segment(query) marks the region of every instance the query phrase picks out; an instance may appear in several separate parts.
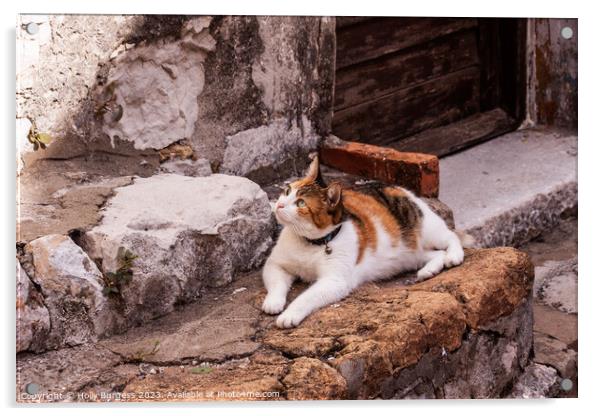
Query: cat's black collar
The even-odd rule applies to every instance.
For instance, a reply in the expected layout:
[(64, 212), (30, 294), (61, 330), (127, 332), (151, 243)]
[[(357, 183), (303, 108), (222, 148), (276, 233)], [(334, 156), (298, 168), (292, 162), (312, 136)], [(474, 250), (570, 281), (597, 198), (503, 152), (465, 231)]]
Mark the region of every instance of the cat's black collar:
[(323, 237), (322, 238), (314, 239), (305, 238), (305, 240), (309, 243), (313, 245), (325, 245), (326, 247), (325, 248), (326, 254), (331, 254), (332, 250), (328, 245), (330, 241), (331, 241), (337, 236), (340, 231), (342, 227), (342, 225), (340, 225), (337, 227), (332, 231)]

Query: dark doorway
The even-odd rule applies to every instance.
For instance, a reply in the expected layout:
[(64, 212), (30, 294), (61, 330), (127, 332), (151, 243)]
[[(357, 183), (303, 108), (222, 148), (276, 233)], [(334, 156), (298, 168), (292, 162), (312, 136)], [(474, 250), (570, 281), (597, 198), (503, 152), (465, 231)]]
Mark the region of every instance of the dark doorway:
[(524, 120), (526, 79), (525, 60), (526, 19), (470, 18), (455, 18), (337, 17), (337, 53), (333, 133), (342, 139), (389, 146), (405, 151), (413, 151), (444, 155), (515, 129)]

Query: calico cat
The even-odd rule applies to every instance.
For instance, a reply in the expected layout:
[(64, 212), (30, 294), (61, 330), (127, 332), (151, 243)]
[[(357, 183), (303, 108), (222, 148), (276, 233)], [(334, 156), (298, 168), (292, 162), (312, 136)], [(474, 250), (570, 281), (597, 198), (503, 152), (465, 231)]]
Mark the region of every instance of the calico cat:
[[(337, 182), (326, 185), (321, 177), (318, 158), (315, 156), (305, 177), (291, 184), (279, 198), (274, 208), (276, 219), (284, 227), (263, 269), (263, 281), (268, 293), (262, 305), (263, 312), (270, 314), (280, 314), (276, 321), (278, 327), (287, 328), (296, 326), (313, 311), (342, 299), (362, 283), (391, 277), (405, 271), (418, 270), (417, 279), (425, 279), (437, 275), (443, 268), (462, 264), (464, 257), (463, 245), (458, 235), (449, 229), (444, 221), (430, 209), (426, 203), (401, 187), (375, 184), (354, 189), (345, 189)], [(296, 276), (313, 284), (284, 309), (288, 292)], [(467, 236), (465, 245), (471, 244)]]

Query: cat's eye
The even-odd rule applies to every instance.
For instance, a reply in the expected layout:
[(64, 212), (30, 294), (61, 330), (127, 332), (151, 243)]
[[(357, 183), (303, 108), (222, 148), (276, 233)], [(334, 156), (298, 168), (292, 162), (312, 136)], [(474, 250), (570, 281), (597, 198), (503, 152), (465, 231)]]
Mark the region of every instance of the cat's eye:
[(304, 200), (300, 199), (296, 201), (296, 206), (300, 208), (302, 208), (306, 206), (306, 202)]
[(286, 195), (289, 195), (291, 191), (291, 187), (289, 186), (287, 186), (284, 191), (285, 196)]

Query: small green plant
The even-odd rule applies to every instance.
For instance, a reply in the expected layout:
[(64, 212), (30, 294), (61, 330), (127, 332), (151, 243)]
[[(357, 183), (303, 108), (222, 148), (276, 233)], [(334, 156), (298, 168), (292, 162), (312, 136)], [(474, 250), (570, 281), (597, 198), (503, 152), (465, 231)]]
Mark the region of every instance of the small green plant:
[(201, 366), (199, 367), (195, 367), (190, 369), (190, 372), (194, 374), (207, 374), (213, 371), (213, 368), (208, 366)]
[(45, 133), (39, 132), (34, 122), (33, 121), (28, 134), (28, 139), (33, 145), (35, 152), (40, 148), (42, 149), (46, 149), (46, 146), (52, 142), (53, 138), (49, 134)]
[(139, 256), (137, 256), (129, 250), (119, 246), (117, 256), (119, 263), (119, 268), (114, 272), (106, 272), (104, 275), (105, 286), (103, 289), (103, 294), (108, 295), (112, 293), (119, 294), (122, 286), (131, 282), (133, 275), (132, 266), (133, 268), (133, 261)]

